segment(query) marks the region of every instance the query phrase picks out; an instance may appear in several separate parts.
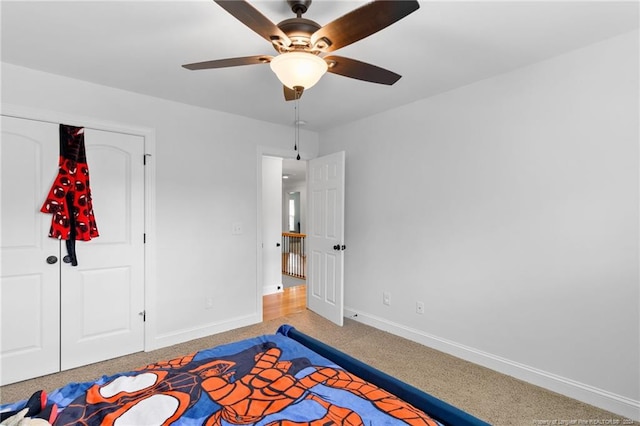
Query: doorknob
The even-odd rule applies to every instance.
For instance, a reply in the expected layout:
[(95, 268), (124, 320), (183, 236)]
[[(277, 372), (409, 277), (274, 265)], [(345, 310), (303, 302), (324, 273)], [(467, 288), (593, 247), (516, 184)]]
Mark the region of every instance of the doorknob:
[(340, 250), (340, 245), (337, 244), (333, 246), (333, 249), (336, 250)]
[(51, 255), (46, 258), (46, 262), (49, 264), (55, 264), (58, 260), (59, 259), (55, 256)]

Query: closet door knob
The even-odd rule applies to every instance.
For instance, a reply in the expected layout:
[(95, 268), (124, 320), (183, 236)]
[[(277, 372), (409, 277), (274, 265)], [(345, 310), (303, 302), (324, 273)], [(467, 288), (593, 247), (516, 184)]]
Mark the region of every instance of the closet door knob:
[(46, 262), (49, 264), (53, 264), (57, 263), (58, 259), (57, 257), (52, 255), (53, 256), (49, 256), (46, 258)]

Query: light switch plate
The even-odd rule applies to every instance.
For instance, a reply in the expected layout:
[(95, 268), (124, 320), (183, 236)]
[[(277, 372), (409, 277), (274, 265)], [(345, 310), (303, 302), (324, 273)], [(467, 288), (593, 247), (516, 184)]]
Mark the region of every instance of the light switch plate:
[(242, 235), (243, 233), (243, 226), (241, 222), (235, 222), (233, 223), (232, 224), (232, 235)]

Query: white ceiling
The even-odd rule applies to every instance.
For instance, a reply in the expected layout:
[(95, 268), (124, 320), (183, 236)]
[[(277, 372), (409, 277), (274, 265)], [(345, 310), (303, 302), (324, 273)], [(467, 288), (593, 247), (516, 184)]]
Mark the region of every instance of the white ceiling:
[[(286, 125), (293, 125), (293, 103), (284, 101), (280, 84), (267, 64), (214, 70), (190, 71), (181, 68), (182, 64), (222, 58), (276, 53), (270, 44), (227, 13), (211, 0), (193, 1), (1, 1), (2, 61), (140, 93)], [(393, 25), (335, 53), (387, 68), (403, 76), (394, 86), (384, 86), (328, 74), (314, 87), (305, 92), (300, 105), (300, 118), (308, 123), (306, 128), (319, 131), (427, 97), (523, 66), (638, 28), (638, 2), (518, 1), (421, 1), (419, 10)], [(323, 25), (365, 3), (361, 1), (315, 0), (305, 16)], [(293, 16), (284, 0), (250, 2), (275, 23)]]

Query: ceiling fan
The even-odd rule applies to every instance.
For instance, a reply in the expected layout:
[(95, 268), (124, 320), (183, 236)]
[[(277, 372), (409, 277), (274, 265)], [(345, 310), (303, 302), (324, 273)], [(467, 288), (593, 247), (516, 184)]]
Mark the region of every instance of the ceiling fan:
[(312, 0), (286, 0), (296, 17), (284, 20), (276, 25), (245, 0), (213, 0), (219, 5), (237, 19), (273, 45), (279, 55), (260, 55), (214, 60), (182, 65), (188, 70), (198, 70), (270, 63), (272, 69), (283, 84), (285, 100), (299, 99), (305, 89), (309, 89), (327, 72), (369, 82), (390, 85), (394, 84), (401, 76), (391, 71), (367, 63), (344, 57), (334, 55), (322, 56), (374, 34), (408, 15), (419, 8), (418, 0), (375, 0), (349, 12), (324, 26), (302, 16), (309, 8)]

